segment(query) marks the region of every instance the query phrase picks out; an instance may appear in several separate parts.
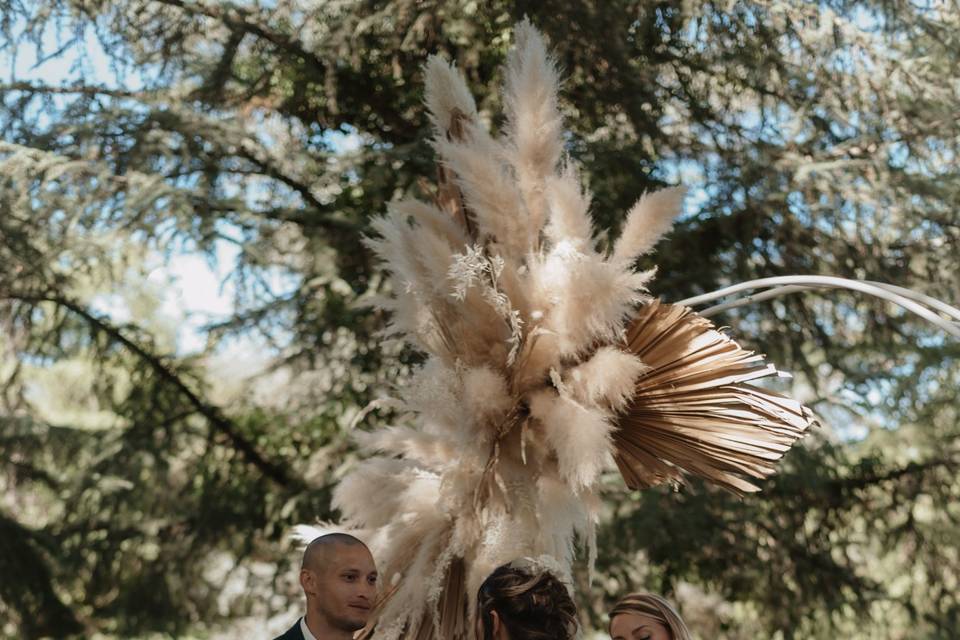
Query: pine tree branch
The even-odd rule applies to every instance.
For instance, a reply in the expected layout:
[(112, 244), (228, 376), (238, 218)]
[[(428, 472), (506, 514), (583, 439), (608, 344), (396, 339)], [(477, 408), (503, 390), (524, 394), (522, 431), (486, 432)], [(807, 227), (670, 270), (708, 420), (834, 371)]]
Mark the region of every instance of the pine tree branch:
[(0, 574), (6, 577), (0, 581), (0, 600), (18, 613), (21, 620), (20, 637), (35, 638), (51, 636), (71, 636), (84, 630), (76, 615), (60, 598), (53, 587), (54, 579), (48, 563), (36, 546), (36, 534), (15, 519), (0, 511)]
[(148, 93), (114, 89), (93, 85), (75, 85), (59, 87), (20, 81), (11, 83), (0, 83), (0, 92), (11, 91), (30, 93), (59, 94), (70, 94), (103, 95), (112, 97), (140, 99), (146, 97)]
[[(235, 155), (255, 165), (252, 170), (243, 172), (243, 175), (251, 175), (264, 176), (285, 184), (298, 193), (309, 206), (303, 209), (278, 207), (260, 210), (249, 209), (244, 206), (235, 206), (228, 202), (219, 203), (208, 201), (199, 196), (189, 193), (191, 206), (200, 214), (205, 211), (249, 213), (265, 218), (285, 222), (292, 222), (306, 229), (327, 229), (334, 231), (359, 232), (365, 227), (362, 223), (334, 216), (336, 210), (323, 203), (313, 194), (308, 185), (299, 179), (285, 173), (270, 160), (257, 157), (253, 152), (240, 146)], [(81, 156), (62, 153), (52, 154), (48, 150), (20, 145), (10, 145), (20, 149), (28, 149), (61, 158), (66, 161), (79, 162), (88, 162), (91, 168), (97, 167), (95, 162)], [(122, 189), (128, 188), (131, 182), (130, 176), (114, 173), (98, 177), (114, 182)], [(167, 180), (173, 180), (203, 170), (202, 168), (184, 172), (172, 172), (162, 176)], [(237, 170), (227, 170), (231, 173), (240, 174)]]
[(821, 489), (813, 490), (808, 484), (803, 484), (798, 487), (778, 489), (774, 486), (763, 490), (769, 495), (798, 496), (812, 506), (825, 506), (836, 507), (856, 492), (906, 478), (921, 477), (931, 472), (942, 469), (955, 473), (960, 467), (960, 456), (948, 452), (946, 456), (933, 458), (920, 462), (912, 462), (900, 467), (890, 468), (826, 480), (820, 485)]
[(261, 174), (283, 183), (298, 193), (311, 208), (302, 211), (285, 208), (277, 208), (253, 212), (258, 215), (283, 221), (293, 222), (304, 227), (326, 227), (355, 232), (362, 229), (364, 225), (351, 221), (320, 214), (328, 214), (333, 213), (333, 209), (319, 200), (313, 193), (309, 186), (297, 178), (285, 173), (271, 161), (259, 158), (247, 149), (240, 147), (237, 151), (237, 155), (254, 164), (259, 170)]
[(197, 411), (206, 418), (215, 431), (225, 436), (234, 448), (251, 464), (276, 483), (284, 487), (302, 487), (304, 483), (301, 479), (291, 476), (285, 468), (269, 460), (257, 450), (253, 443), (240, 434), (236, 425), (225, 416), (219, 408), (202, 400), (180, 377), (166, 365), (161, 357), (149, 351), (126, 336), (122, 331), (107, 320), (92, 313), (78, 303), (63, 296), (52, 294), (33, 294), (10, 292), (2, 297), (33, 304), (44, 302), (50, 302), (68, 310), (80, 317), (95, 330), (104, 334), (127, 349), (147, 364), (164, 380), (180, 392)]
[[(275, 46), (279, 51), (303, 60), (318, 78), (326, 78), (328, 83), (333, 82), (333, 68), (327, 59), (308, 49), (305, 44), (295, 37), (272, 28), (268, 25), (269, 16), (225, 2), (214, 4), (199, 2), (187, 2), (183, 0), (153, 0), (160, 3), (178, 8), (189, 14), (205, 16), (220, 22), (234, 32), (250, 34)], [(388, 91), (375, 91), (366, 96), (367, 103), (371, 108), (397, 136), (392, 142), (408, 142), (416, 138), (418, 129), (397, 112), (395, 101)], [(338, 110), (333, 106), (332, 111)]]
[(248, 149), (241, 146), (237, 150), (237, 155), (256, 165), (260, 169), (263, 174), (287, 185), (299, 193), (306, 203), (320, 210), (326, 209), (325, 205), (313, 194), (308, 185), (294, 177), (284, 173), (274, 164), (268, 160), (258, 157)]
[(941, 468), (955, 472), (960, 466), (960, 460), (955, 457), (936, 458), (922, 462), (912, 462), (902, 467), (887, 470), (881, 473), (872, 473), (835, 480), (829, 483), (832, 486), (848, 490), (862, 489), (911, 476), (920, 475)]
[(214, 5), (197, 2), (186, 2), (182, 0), (154, 0), (157, 2), (178, 8), (193, 15), (202, 15), (219, 21), (234, 31), (248, 33), (269, 42), (285, 53), (299, 57), (320, 72), (325, 72), (328, 66), (325, 61), (309, 50), (297, 39), (269, 27), (251, 11), (223, 1)]
[[(321, 205), (322, 209), (314, 207), (299, 209), (294, 208), (278, 207), (267, 209), (249, 209), (243, 206), (233, 206), (229, 203), (213, 203), (201, 201), (196, 204), (196, 208), (224, 213), (244, 213), (281, 222), (290, 222), (307, 229), (327, 228), (358, 233), (364, 229), (364, 225), (354, 221), (329, 215), (334, 210), (329, 207)], [(257, 171), (256, 175), (264, 175)]]
[(25, 480), (40, 483), (53, 490), (57, 490), (61, 489), (61, 483), (49, 473), (45, 470), (30, 463), (8, 458), (7, 463), (12, 466), (14, 476), (21, 482)]

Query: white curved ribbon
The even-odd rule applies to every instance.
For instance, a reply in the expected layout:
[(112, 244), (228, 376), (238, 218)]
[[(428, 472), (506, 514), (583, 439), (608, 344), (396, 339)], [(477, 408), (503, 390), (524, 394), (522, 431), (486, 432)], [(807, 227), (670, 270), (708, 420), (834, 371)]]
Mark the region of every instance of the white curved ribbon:
[[(903, 287), (871, 281), (861, 281), (829, 276), (807, 275), (792, 275), (757, 279), (730, 286), (708, 293), (681, 300), (675, 303), (692, 307), (747, 290), (764, 289), (769, 290), (733, 299), (724, 303), (714, 305), (697, 312), (700, 316), (709, 317), (726, 310), (791, 293), (815, 289), (832, 289), (841, 288), (865, 293), (891, 302), (927, 320), (954, 337), (960, 338), (960, 310), (940, 300)], [(950, 318), (942, 317), (937, 312)]]

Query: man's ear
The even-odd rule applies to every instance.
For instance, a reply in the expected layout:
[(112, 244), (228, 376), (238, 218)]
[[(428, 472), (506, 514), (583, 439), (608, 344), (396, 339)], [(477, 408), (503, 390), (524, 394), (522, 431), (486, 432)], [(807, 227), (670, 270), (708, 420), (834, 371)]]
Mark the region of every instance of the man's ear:
[(306, 594), (311, 595), (316, 595), (316, 585), (313, 573), (306, 569), (301, 569), (299, 575), (299, 579), (301, 586)]

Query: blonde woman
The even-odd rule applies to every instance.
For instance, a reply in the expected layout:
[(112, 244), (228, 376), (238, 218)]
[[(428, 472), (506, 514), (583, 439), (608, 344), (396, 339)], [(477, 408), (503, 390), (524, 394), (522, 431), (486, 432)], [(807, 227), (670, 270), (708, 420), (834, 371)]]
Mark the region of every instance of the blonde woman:
[(644, 593), (635, 593), (620, 599), (609, 613), (610, 622), (609, 630), (612, 640), (692, 640), (692, 636), (677, 612), (668, 601), (656, 595)]

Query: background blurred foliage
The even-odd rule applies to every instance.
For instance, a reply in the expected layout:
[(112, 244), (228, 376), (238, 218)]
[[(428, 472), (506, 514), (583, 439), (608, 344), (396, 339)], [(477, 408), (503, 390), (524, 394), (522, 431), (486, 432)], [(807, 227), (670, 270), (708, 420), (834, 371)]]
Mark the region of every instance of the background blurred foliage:
[[(376, 338), (385, 318), (356, 304), (383, 287), (380, 272), (358, 242), (369, 220), (400, 194), (422, 194), (436, 167), (426, 137), (420, 67), (430, 52), (457, 59), (493, 128), (499, 125), (498, 73), (516, 20), (528, 14), (550, 39), (563, 74), (570, 154), (584, 164), (599, 227), (612, 230), (643, 191), (678, 182), (691, 187), (684, 218), (648, 262), (660, 268), (653, 292), (670, 300), (759, 276), (817, 273), (892, 282), (953, 302), (959, 301), (960, 10), (946, 2), (634, 2), (267, 1), (235, 3), (194, 0), (2, 0), (2, 55), (60, 59), (71, 66), (67, 82), (10, 77), (0, 85), (0, 485), (0, 631), (10, 637), (173, 634), (266, 635), (262, 621), (285, 628), (300, 604), (287, 569), (297, 556), (285, 538), (294, 524), (332, 518), (329, 491), (353, 456), (347, 431), (358, 410), (401, 378), (418, 356)], [(603, 629), (603, 605), (632, 587), (668, 593), (703, 638), (951, 638), (960, 626), (960, 495), (957, 398), (960, 346), (887, 305), (842, 293), (785, 298), (729, 313), (721, 319), (738, 337), (796, 375), (788, 390), (811, 403), (825, 425), (791, 453), (762, 493), (741, 500), (699, 485), (629, 494), (611, 474), (595, 585), (577, 575), (585, 622)], [(217, 261), (235, 298), (232, 315), (201, 327), (206, 346), (197, 352), (177, 348), (177, 323), (160, 308), (165, 289), (150, 274), (185, 252)]]

